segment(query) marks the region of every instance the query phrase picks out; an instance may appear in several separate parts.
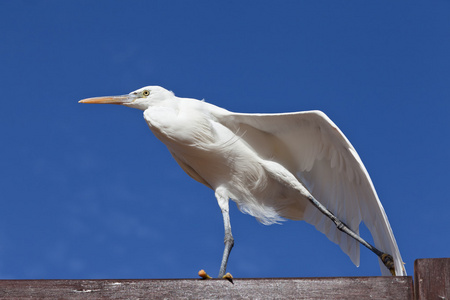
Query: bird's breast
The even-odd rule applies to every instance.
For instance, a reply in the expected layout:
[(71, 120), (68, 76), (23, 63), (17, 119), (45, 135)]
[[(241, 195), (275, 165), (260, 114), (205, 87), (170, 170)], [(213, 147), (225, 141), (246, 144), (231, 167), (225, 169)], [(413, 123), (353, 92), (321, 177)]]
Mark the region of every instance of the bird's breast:
[(144, 116), (150, 128), (158, 139), (164, 143), (180, 165), (190, 176), (214, 189), (219, 186), (234, 180), (238, 177), (242, 178), (252, 170), (251, 174), (262, 173), (253, 170), (259, 166), (254, 152), (249, 149), (247, 144), (242, 140), (240, 136), (215, 120), (207, 114), (196, 111), (187, 112), (163, 109), (145, 111)]

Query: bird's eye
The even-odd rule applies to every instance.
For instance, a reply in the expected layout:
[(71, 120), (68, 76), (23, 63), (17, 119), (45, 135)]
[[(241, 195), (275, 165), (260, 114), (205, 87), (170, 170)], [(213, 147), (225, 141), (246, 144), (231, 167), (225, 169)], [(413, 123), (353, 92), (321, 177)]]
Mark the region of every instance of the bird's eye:
[(143, 96), (146, 97), (150, 95), (150, 91), (148, 90), (144, 90), (142, 93)]

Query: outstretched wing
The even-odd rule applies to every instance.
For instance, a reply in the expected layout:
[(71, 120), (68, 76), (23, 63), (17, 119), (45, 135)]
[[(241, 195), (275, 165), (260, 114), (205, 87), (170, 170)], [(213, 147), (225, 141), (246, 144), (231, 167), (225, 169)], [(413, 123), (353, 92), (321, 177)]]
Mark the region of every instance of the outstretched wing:
[[(316, 198), (354, 231), (359, 233), (359, 226), (362, 220), (372, 234), (375, 245), (378, 249), (393, 256), (397, 275), (406, 275), (396, 241), (384, 210), (369, 175), (356, 151), (338, 127), (323, 113), (319, 111), (306, 111), (306, 112), (275, 114), (263, 114), (219, 113), (216, 117), (218, 121), (240, 136), (263, 158), (272, 160), (281, 164), (294, 174)], [(310, 204), (304, 213), (303, 219), (314, 226), (332, 241), (340, 245), (341, 249), (349, 256), (355, 265), (359, 266), (359, 243), (337, 229), (331, 221)], [(389, 271), (380, 260), (382, 275), (390, 275)]]

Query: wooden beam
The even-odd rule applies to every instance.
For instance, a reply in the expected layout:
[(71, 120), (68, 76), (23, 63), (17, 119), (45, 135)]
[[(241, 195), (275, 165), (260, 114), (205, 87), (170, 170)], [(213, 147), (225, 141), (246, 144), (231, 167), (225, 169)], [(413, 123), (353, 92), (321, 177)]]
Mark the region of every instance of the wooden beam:
[(280, 278), (248, 279), (235, 279), (233, 284), (225, 280), (217, 279), (206, 280), (194, 279), (104, 280), (0, 280), (0, 298), (18, 299), (31, 298), (66, 299), (93, 299), (104, 298), (127, 299), (226, 299), (382, 299), (409, 300), (413, 299), (413, 285), (412, 277), (341, 277), (337, 278)]
[(417, 259), (414, 264), (414, 277), (415, 299), (417, 300), (438, 299), (436, 300), (450, 299), (450, 258), (437, 258), (433, 259)]

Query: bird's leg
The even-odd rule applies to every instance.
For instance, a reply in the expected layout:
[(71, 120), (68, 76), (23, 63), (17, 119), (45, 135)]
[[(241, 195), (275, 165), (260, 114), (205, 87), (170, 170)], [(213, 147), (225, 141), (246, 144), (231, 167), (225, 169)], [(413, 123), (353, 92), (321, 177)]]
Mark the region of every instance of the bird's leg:
[(227, 265), (228, 260), (232, 247), (233, 249), (234, 243), (234, 239), (231, 232), (230, 220), (228, 211), (222, 211), (224, 222), (225, 233), (224, 242), (224, 250), (219, 273), (219, 278), (225, 278), (225, 275), (229, 275), (230, 274), (225, 274)]
[(345, 223), (340, 220), (331, 212), (311, 195), (309, 195), (308, 198), (310, 202), (324, 214), (333, 221), (337, 228), (339, 230), (345, 233), (356, 240), (374, 253), (381, 259), (384, 264), (389, 270), (394, 277), (395, 275), (395, 270), (393, 258), (390, 254), (384, 253), (376, 248), (372, 245), (363, 239), (348, 227)]
[[(233, 283), (233, 276), (229, 273), (225, 273), (229, 256), (234, 244), (234, 239), (232, 235), (231, 228), (229, 213), (229, 199), (221, 193), (219, 187), (215, 194), (220, 208), (223, 216), (224, 225), (225, 233), (224, 243), (225, 245), (223, 255), (219, 272), (219, 278), (226, 279), (232, 283)], [(208, 279), (212, 278), (203, 270), (200, 270), (198, 274), (202, 279)]]
[(228, 260), (231, 250), (234, 245), (234, 239), (232, 235), (231, 228), (229, 213), (229, 202), (228, 198), (222, 196), (216, 191), (216, 197), (218, 201), (219, 206), (220, 206), (223, 217), (225, 234), (224, 241), (225, 245), (219, 273), (219, 278), (225, 278), (229, 280), (233, 277), (229, 273), (225, 274)]

